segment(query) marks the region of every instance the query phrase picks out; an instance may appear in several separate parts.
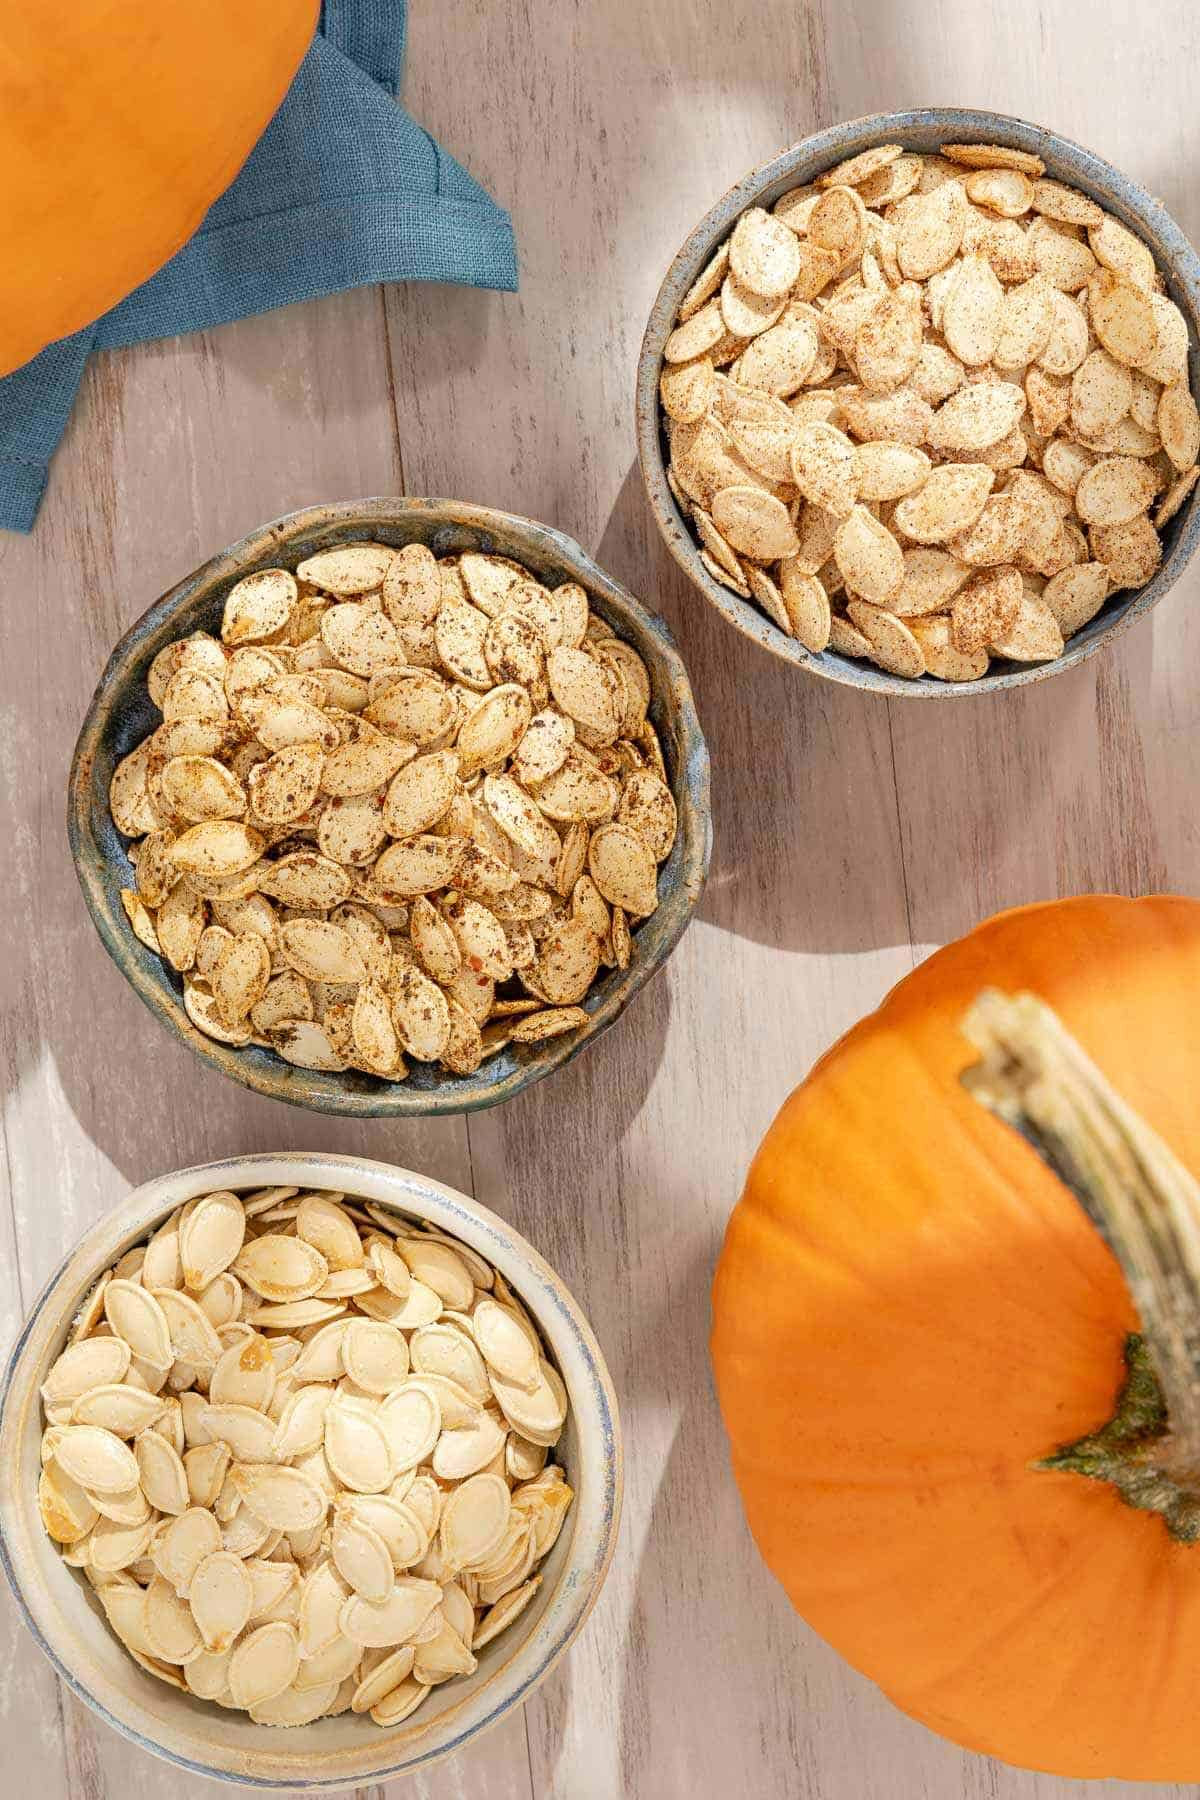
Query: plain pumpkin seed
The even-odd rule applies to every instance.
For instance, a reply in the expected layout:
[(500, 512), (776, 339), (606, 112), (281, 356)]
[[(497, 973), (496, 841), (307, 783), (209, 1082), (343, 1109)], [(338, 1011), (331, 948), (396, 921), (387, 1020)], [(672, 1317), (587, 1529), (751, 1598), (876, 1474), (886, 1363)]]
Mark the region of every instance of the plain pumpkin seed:
[(451, 1491), (444, 1503), (439, 1528), (440, 1539), (444, 1553), (453, 1567), (462, 1569), (486, 1561), (503, 1540), (509, 1521), (511, 1505), (507, 1484), (501, 1477), (488, 1473), (473, 1475)]
[(356, 1595), (369, 1602), (380, 1604), (387, 1601), (394, 1585), (394, 1570), (390, 1550), (382, 1537), (364, 1518), (341, 1508), (335, 1515), (330, 1540), (330, 1552), (333, 1563), (343, 1581)]
[(72, 1405), (82, 1395), (103, 1384), (121, 1382), (129, 1367), (132, 1352), (128, 1343), (115, 1334), (107, 1337), (90, 1337), (70, 1345), (56, 1358), (41, 1388), (43, 1402), (46, 1409)]
[(167, 1370), (173, 1361), (170, 1333), (166, 1317), (159, 1302), (136, 1282), (124, 1279), (115, 1279), (106, 1284), (103, 1294), (103, 1307), (105, 1318), (115, 1335), (126, 1343), (133, 1354), (153, 1368)]
[(150, 1427), (160, 1417), (165, 1403), (154, 1395), (123, 1382), (99, 1384), (75, 1399), (70, 1412), (70, 1422), (76, 1425), (97, 1426), (122, 1438), (131, 1438)]
[(481, 1405), (487, 1400), (489, 1391), (487, 1372), (472, 1334), (465, 1333), (453, 1323), (432, 1323), (418, 1331), (410, 1343), (414, 1371), (422, 1375), (435, 1374), (451, 1379)]
[(283, 1622), (275, 1621), (258, 1627), (243, 1638), (231, 1657), (228, 1674), (230, 1692), (235, 1704), (245, 1710), (262, 1706), (290, 1687), (300, 1665), (299, 1640), (295, 1628)]
[(134, 1446), (140, 1488), (147, 1501), (156, 1511), (174, 1516), (182, 1514), (188, 1507), (190, 1495), (188, 1480), (180, 1452), (157, 1430), (146, 1430), (137, 1437)]
[(343, 1341), (342, 1353), (346, 1373), (362, 1388), (373, 1394), (386, 1395), (399, 1386), (409, 1372), (409, 1357), (407, 1340), (399, 1329), (392, 1325), (363, 1319), (349, 1321)]
[(203, 1197), (191, 1210), (179, 1229), (179, 1251), (184, 1285), (193, 1292), (206, 1288), (231, 1266), (241, 1249), (245, 1234), (245, 1213), (236, 1195), (228, 1191), (219, 1191)]
[(207, 1557), (198, 1565), (189, 1584), (188, 1604), (205, 1649), (209, 1654), (220, 1654), (232, 1648), (251, 1616), (255, 1595), (254, 1584), (242, 1560), (223, 1550)]
[(336, 1479), (352, 1491), (362, 1493), (383, 1492), (396, 1474), (387, 1438), (375, 1410), (366, 1411), (339, 1398), (326, 1411), (324, 1425), (324, 1449), (327, 1462)]
[(372, 1602), (352, 1593), (344, 1602), (339, 1619), (340, 1630), (352, 1642), (364, 1648), (394, 1648), (410, 1640), (425, 1624), (441, 1600), (441, 1588), (437, 1583), (416, 1577), (402, 1575), (395, 1578), (389, 1597), (382, 1602)]
[(39, 1510), (43, 1525), (49, 1536), (61, 1545), (74, 1545), (87, 1537), (100, 1517), (98, 1508), (83, 1486), (75, 1480), (51, 1458), (42, 1469), (39, 1478)]

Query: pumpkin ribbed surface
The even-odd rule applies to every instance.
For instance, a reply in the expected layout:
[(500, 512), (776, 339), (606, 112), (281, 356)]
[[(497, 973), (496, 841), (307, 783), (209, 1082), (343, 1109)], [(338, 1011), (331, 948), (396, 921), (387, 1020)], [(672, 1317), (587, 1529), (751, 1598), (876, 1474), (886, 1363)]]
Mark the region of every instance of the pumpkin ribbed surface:
[(1046, 1000), (1119, 1092), (1194, 1173), (1200, 1173), (1200, 904), (1182, 899), (1090, 897), (1007, 912), (930, 958), (823, 1058), (771, 1125), (729, 1226), (714, 1289), (713, 1363), (745, 1512), (762, 1554), (805, 1619), (906, 1711), (965, 1746), (1059, 1775), (1200, 1780), (1200, 1547), (1174, 1542), (1159, 1517), (1130, 1510), (1107, 1484), (1032, 1465), (1109, 1420), (1123, 1379), (1125, 1339), (1139, 1324), (1118, 1265), (1074, 1198), (1019, 1137), (979, 1108), (958, 1081), (975, 1054), (962, 1033), (963, 1017), (984, 987), (1028, 990)]
[(47, 344), (94, 321), (164, 264), (197, 228), (210, 204), (229, 186), (281, 101), (316, 29), (316, 0), (171, 0), (167, 5), (105, 0), (18, 0), (0, 19), (0, 233), (7, 270), (0, 294), (0, 376), (25, 363)]

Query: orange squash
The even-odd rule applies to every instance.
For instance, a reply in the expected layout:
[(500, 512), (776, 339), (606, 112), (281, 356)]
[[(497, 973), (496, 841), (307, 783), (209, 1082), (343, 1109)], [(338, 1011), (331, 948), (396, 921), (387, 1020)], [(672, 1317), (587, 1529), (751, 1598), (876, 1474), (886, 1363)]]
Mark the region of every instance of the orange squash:
[[(1118, 1262), (1076, 1198), (1018, 1135), (979, 1106), (959, 1079), (976, 1058), (962, 1021), (983, 988), (1025, 989), (1047, 1001), (1115, 1089), (1193, 1174), (1200, 1173), (1200, 903), (1180, 898), (1087, 897), (1005, 913), (929, 959), (822, 1059), (772, 1123), (730, 1222), (714, 1285), (713, 1366), (746, 1515), (763, 1556), (805, 1618), (905, 1711), (962, 1745), (1059, 1776), (1200, 1781), (1200, 1512), (1194, 1462), (1182, 1475), (1183, 1513), (1165, 1517), (1097, 1471), (1094, 1435), (1113, 1417), (1126, 1375), (1125, 1351), (1140, 1324), (1152, 1346), (1176, 1325), (1200, 1337), (1200, 1316), (1140, 1321)], [(1129, 1440), (1133, 1461), (1167, 1459), (1160, 1419), (1149, 1436)]]
[(77, 0), (16, 0), (0, 17), (0, 228), (6, 266), (0, 286), (0, 376), (23, 364), (49, 343), (94, 321), (159, 268), (193, 234), (213, 200), (229, 186), (282, 99), (316, 29), (316, 0)]

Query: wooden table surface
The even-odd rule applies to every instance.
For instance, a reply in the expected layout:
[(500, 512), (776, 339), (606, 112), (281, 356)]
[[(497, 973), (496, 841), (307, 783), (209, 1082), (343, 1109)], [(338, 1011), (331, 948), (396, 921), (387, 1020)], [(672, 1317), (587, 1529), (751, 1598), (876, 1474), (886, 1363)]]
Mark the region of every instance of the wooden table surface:
[[(412, 1781), (369, 1793), (453, 1800), (791, 1800), (1149, 1800), (1184, 1790), (1056, 1782), (959, 1752), (900, 1715), (796, 1619), (751, 1546), (730, 1477), (706, 1357), (710, 1272), (748, 1158), (776, 1108), (818, 1053), (928, 951), (1003, 905), (1092, 889), (1200, 891), (1195, 769), (1200, 734), (1200, 567), (1144, 625), (1079, 670), (1017, 693), (932, 705), (867, 700), (778, 664), (734, 634), (685, 585), (663, 550), (640, 490), (631, 393), (641, 327), (668, 260), (699, 215), (744, 170), (828, 122), (890, 107), (956, 103), (1018, 113), (1088, 144), (1160, 195), (1193, 239), (1200, 238), (1200, 15), (1184, 0), (1140, 10), (1088, 0), (789, 0), (522, 0), (412, 0), (406, 104), (515, 215), (523, 271), (519, 297), (441, 288), (370, 289), (93, 361), (34, 536), (1, 538), (4, 902), (0, 917), (4, 1097), (0, 1293), (7, 1339), (49, 1272), (92, 1220), (150, 1174), (229, 1153), (297, 1147), (359, 1152), (417, 1168), (472, 1192), (531, 1236), (590, 1311), (621, 1396), (629, 1456), (624, 1527), (612, 1575), (582, 1640), (529, 1704), (465, 1753)], [(64, 829), (65, 771), (89, 693), (114, 641), (162, 589), (259, 522), (313, 501), (402, 492), (471, 498), (560, 525), (671, 623), (689, 666), (713, 756), (716, 848), (702, 911), (668, 968), (614, 1031), (564, 1073), (497, 1113), (417, 1125), (337, 1122), (248, 1095), (206, 1069), (153, 1023), (100, 947), (73, 878)], [(211, 1789), (136, 1752), (64, 1694), (2, 1596), (0, 1789), (48, 1800), (189, 1800)]]

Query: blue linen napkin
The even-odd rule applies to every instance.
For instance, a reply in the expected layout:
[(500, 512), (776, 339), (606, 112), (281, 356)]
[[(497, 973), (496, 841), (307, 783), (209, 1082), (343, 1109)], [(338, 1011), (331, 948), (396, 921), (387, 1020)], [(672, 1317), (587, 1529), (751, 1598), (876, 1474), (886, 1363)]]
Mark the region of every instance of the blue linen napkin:
[(395, 103), (404, 55), (405, 0), (323, 0), (319, 30), (283, 102), (230, 189), (213, 204), (197, 234), (158, 272), (92, 326), (61, 340), (0, 381), (0, 528), (30, 531), (46, 485), (49, 461), (62, 435), (90, 352), (203, 329), (300, 300), (383, 281), (424, 280), (516, 291), (517, 271), (511, 220), (457, 163)]

